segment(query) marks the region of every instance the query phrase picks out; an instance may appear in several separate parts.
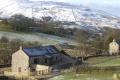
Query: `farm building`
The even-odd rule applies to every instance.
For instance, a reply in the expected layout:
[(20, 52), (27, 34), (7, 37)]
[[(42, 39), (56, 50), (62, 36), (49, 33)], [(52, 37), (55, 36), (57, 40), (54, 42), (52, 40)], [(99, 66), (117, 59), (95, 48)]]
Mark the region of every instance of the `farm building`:
[(66, 61), (70, 61), (71, 60), (67, 60), (70, 58), (66, 56), (61, 53), (59, 53), (61, 52), (57, 50), (57, 48), (51, 45), (48, 46), (42, 46), (38, 47), (24, 48), (20, 47), (20, 49), (12, 55), (12, 73), (14, 73), (16, 75), (25, 75), (27, 76), (31, 74), (31, 73), (35, 73), (37, 75), (49, 74), (51, 71), (53, 67), (54, 66), (64, 62), (65, 63)]
[(114, 55), (119, 54), (120, 49), (119, 42), (118, 42), (114, 39), (109, 45), (109, 53), (110, 55)]

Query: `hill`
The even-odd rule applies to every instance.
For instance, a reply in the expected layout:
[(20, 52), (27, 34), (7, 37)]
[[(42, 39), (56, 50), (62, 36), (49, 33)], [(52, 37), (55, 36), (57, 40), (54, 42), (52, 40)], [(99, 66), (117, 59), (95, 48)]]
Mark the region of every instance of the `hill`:
[[(8, 2), (10, 1), (9, 6), (7, 6), (1, 10), (2, 12), (1, 17), (9, 17), (14, 14), (23, 14), (28, 17), (30, 17), (36, 19), (41, 19), (43, 17), (51, 17), (52, 19), (52, 20), (56, 21), (60, 21), (64, 23), (66, 23), (61, 27), (68, 28), (78, 28), (82, 29), (87, 30), (98, 32), (104, 27), (116, 28), (118, 29), (120, 28), (119, 25), (120, 27), (120, 22), (119, 18), (116, 17), (105, 12), (98, 10), (97, 10), (82, 6), (83, 5), (77, 6), (79, 5), (73, 5), (65, 3), (58, 2), (44, 1), (40, 1), (36, 2), (27, 0), (22, 0), (20, 1), (16, 0), (12, 0), (12, 1), (8, 0)], [(73, 22), (73, 24), (68, 24), (65, 22)]]
[(12, 32), (4, 31), (0, 31), (0, 38), (4, 36), (5, 37), (6, 37), (10, 40), (15, 39), (19, 39), (23, 41), (32, 42), (38, 42), (45, 45), (52, 44), (50, 45), (61, 43), (66, 43), (75, 44), (75, 41), (69, 39), (56, 36), (46, 34), (40, 33), (35, 32), (37, 33), (26, 33)]

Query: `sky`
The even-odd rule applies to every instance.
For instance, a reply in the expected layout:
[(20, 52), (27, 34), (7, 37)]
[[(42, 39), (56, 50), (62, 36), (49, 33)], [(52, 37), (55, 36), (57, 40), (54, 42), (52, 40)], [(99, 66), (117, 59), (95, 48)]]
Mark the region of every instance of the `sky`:
[[(97, 4), (109, 5), (113, 5), (111, 6), (115, 5), (119, 5), (120, 4), (120, 0), (59, 0), (57, 1), (59, 2), (65, 2), (77, 4), (82, 4), (86, 5)], [(29, 1), (56, 1), (58, 0), (31, 0)]]
[(64, 2), (73, 4), (82, 5), (92, 8), (102, 10), (107, 12), (108, 13), (112, 14), (116, 16), (119, 16), (120, 18), (120, 13), (119, 15), (120, 11), (120, 0), (29, 0), (32, 1), (51, 1)]

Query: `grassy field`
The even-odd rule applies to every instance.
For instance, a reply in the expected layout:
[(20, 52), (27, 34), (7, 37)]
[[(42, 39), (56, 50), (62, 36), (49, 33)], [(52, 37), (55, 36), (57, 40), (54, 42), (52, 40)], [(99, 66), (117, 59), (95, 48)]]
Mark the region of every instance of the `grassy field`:
[(9, 32), (13, 31), (11, 26), (7, 24), (0, 23), (0, 31), (11, 31)]
[[(99, 70), (93, 70), (95, 71), (83, 73), (77, 74), (73, 71), (73, 72), (66, 73), (55, 77), (48, 80), (120, 80), (120, 78), (118, 77), (116, 77), (116, 75), (120, 75), (120, 71), (118, 70), (107, 70), (109, 71), (105, 70), (101, 70), (97, 71)], [(116, 66), (120, 66), (120, 56), (106, 56), (104, 57), (96, 57), (88, 59), (89, 60), (85, 61), (93, 66), (102, 67), (106, 67), (113, 66), (111, 67)]]
[(35, 41), (40, 43), (43, 44), (50, 44), (54, 45), (55, 44), (62, 43), (63, 42), (72, 44), (73, 43), (74, 45), (75, 42), (74, 41), (69, 39), (56, 36), (52, 35), (45, 34), (41, 33), (20, 33), (12, 32), (4, 31), (0, 31), (0, 39), (3, 35), (4, 36), (10, 39), (10, 40), (13, 39), (19, 39), (23, 41), (35, 42)]
[(89, 74), (90, 73), (82, 74), (76, 74), (75, 72), (71, 72), (69, 73), (63, 74), (59, 76), (57, 76), (53, 78), (49, 79), (50, 80), (115, 80), (111, 77), (113, 77), (113, 73), (109, 72), (96, 72)]
[(103, 57), (96, 57), (88, 59), (86, 62), (93, 66), (102, 66), (100, 67), (105, 66), (120, 66), (120, 56), (107, 56)]
[(44, 33), (26, 32), (27, 33), (23, 32), (20, 32), (14, 31), (10, 25), (2, 23), (0, 23), (0, 39), (3, 35), (4, 36), (10, 39), (19, 39), (23, 41), (26, 41), (35, 42), (35, 41), (40, 43), (43, 44), (52, 44), (52, 45), (60, 43), (76, 43), (74, 41), (69, 39), (56, 36), (52, 35), (44, 34)]

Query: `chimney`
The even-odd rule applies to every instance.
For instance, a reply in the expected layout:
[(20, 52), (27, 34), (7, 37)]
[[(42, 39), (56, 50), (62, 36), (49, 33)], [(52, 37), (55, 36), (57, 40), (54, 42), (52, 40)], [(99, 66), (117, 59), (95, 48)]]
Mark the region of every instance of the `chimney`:
[(19, 49), (22, 50), (22, 46), (20, 46)]
[(113, 39), (113, 42), (116, 42), (116, 39)]

